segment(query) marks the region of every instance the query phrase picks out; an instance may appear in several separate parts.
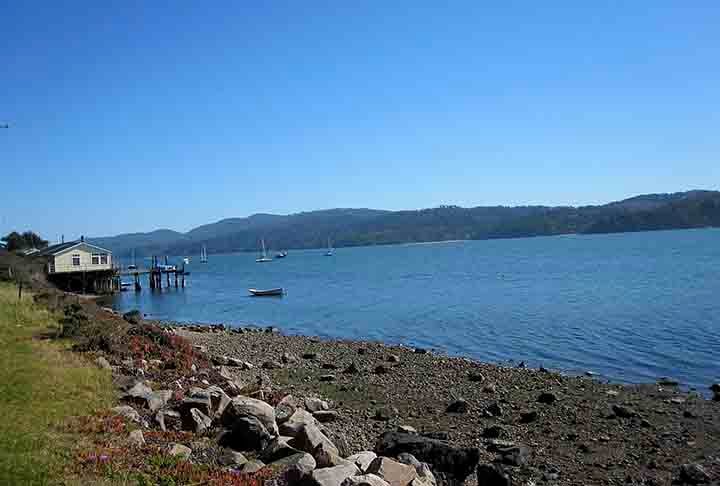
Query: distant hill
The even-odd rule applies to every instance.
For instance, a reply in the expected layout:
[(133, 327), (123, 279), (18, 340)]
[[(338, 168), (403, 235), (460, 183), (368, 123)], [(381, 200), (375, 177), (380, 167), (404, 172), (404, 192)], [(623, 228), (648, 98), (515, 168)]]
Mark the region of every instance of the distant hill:
[(534, 206), (509, 207), (501, 206), (467, 208), (449, 206), (409, 211), (388, 211), (368, 209), (330, 209), (286, 215), (258, 214), (243, 218), (231, 218), (200, 226), (186, 233), (163, 229), (147, 233), (137, 233), (89, 239), (94, 243), (111, 249), (121, 256), (127, 255), (134, 249), (137, 255), (164, 254), (176, 255), (197, 254), (204, 243), (210, 253), (256, 250), (262, 237), (272, 249), (298, 249), (323, 247), (329, 237), (336, 247), (464, 239), (508, 238), (576, 233), (605, 233), (720, 226), (720, 191), (690, 191), (679, 193), (642, 195), (598, 206), (566, 207)]

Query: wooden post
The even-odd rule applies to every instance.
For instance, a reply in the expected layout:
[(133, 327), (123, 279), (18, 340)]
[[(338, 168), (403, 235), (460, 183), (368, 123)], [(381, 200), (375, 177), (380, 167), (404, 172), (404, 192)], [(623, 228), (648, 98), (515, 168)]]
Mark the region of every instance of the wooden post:
[(18, 300), (21, 300), (22, 298), (22, 292), (23, 284), (21, 280), (19, 281), (18, 282)]

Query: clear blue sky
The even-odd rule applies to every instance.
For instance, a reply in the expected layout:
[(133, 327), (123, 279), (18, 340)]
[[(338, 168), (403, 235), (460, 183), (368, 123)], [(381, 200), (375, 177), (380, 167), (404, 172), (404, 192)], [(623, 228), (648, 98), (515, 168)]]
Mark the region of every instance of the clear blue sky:
[(0, 122), (12, 124), (0, 131), (0, 231), (33, 228), (52, 240), (84, 234), (97, 236), (165, 227), (183, 231), (206, 222), (258, 212), (284, 213), (331, 207), (416, 208), (447, 204), (580, 204), (604, 202), (642, 193), (719, 187), (720, 170), (720, 1), (677, 1), (525, 2), (430, 1), (149, 2), (145, 1), (71, 2), (3, 2), (0, 11)]

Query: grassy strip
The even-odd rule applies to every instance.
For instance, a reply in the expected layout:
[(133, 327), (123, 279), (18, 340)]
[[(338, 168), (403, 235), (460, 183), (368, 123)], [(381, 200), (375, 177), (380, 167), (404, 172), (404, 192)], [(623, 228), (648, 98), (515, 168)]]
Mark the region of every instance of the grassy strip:
[(65, 351), (61, 343), (42, 340), (37, 337), (57, 326), (57, 317), (32, 302), (31, 296), (26, 294), (20, 303), (17, 299), (17, 289), (7, 284), (0, 284), (0, 476), (5, 484), (41, 485), (58, 483), (64, 472), (64, 467), (72, 461), (80, 437), (67, 431), (68, 427), (62, 427), (69, 417), (91, 414), (110, 405), (112, 400), (112, 387), (110, 373), (88, 365), (77, 356)]

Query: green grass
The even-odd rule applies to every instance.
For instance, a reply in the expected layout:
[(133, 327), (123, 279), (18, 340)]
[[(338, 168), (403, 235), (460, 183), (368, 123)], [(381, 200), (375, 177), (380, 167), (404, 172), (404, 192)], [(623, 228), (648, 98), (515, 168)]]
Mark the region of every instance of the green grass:
[(91, 414), (112, 404), (112, 387), (110, 374), (91, 365), (66, 350), (62, 344), (39, 339), (40, 335), (57, 326), (57, 318), (46, 310), (34, 304), (31, 295), (24, 293), (22, 302), (18, 302), (16, 288), (0, 282), (0, 483), (5, 484), (32, 485), (63, 484), (64, 468), (72, 459), (82, 438), (69, 433), (63, 426), (69, 417)]

